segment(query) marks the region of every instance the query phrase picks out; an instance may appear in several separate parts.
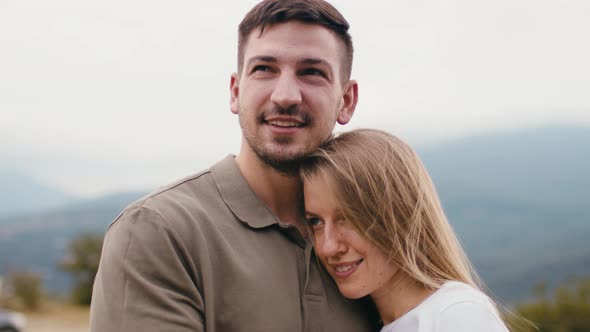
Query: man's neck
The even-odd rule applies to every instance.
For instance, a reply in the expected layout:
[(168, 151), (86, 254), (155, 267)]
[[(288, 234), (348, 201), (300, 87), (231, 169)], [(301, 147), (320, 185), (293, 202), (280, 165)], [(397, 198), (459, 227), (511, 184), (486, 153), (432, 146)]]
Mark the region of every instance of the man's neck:
[(305, 234), (304, 230), (302, 210), (302, 183), (297, 175), (289, 175), (281, 172), (271, 167), (263, 162), (256, 156), (245, 153), (240, 153), (235, 159), (240, 170), (247, 182), (255, 193), (278, 218), (282, 224), (288, 224), (293, 225), (298, 228), (301, 234)]

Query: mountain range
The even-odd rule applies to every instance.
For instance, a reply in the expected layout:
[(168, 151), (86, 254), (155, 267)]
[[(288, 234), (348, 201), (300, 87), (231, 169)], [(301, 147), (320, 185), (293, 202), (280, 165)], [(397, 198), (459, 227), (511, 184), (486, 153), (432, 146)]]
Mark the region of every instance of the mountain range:
[(77, 201), (79, 199), (74, 195), (68, 194), (21, 172), (13, 169), (0, 169), (0, 216), (24, 214), (39, 211), (43, 211)]
[[(543, 282), (552, 287), (572, 276), (590, 276), (590, 246), (586, 244), (590, 231), (590, 128), (576, 127), (553, 127), (523, 130), (458, 139), (417, 149), (419, 154), (435, 182), (449, 220), (457, 232), (469, 256), (488, 287), (496, 296), (508, 303), (527, 301), (535, 284)], [(87, 232), (104, 232), (110, 223), (127, 204), (142, 196), (145, 192), (118, 193), (93, 200), (81, 200), (32, 181), (14, 172), (7, 187), (0, 172), (0, 197), (6, 200), (0, 208), (0, 275), (20, 270), (31, 270), (42, 275), (46, 289), (61, 294), (70, 286), (66, 275), (56, 269), (56, 265), (64, 256), (69, 241), (79, 234)], [(20, 195), (12, 188), (29, 188), (34, 194)]]
[(436, 184), (448, 217), (458, 233), (472, 261), (491, 290), (502, 299), (513, 301), (526, 299), (535, 285), (543, 281), (552, 287), (572, 276), (590, 276), (590, 247), (586, 243), (590, 233), (590, 129), (574, 127), (556, 127), (519, 131), (503, 134), (466, 138), (421, 151), (422, 158)]

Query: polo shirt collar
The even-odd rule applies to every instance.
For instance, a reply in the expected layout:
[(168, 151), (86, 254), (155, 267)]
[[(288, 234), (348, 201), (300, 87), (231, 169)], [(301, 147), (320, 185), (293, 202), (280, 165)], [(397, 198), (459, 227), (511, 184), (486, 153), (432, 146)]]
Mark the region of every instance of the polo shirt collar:
[(233, 155), (228, 155), (223, 159), (211, 168), (211, 173), (222, 198), (226, 204), (238, 219), (253, 228), (261, 228), (270, 226), (278, 223), (278, 219), (253, 191), (243, 176), (235, 160)]

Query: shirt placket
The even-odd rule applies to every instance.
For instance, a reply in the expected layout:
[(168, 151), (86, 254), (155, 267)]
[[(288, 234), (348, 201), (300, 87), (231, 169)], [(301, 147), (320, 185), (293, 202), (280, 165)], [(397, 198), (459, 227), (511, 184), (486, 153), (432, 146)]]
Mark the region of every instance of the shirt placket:
[(322, 322), (325, 320), (324, 311), (326, 307), (326, 295), (319, 268), (319, 264), (315, 255), (312, 254), (312, 245), (307, 243), (305, 250), (305, 255), (304, 259), (306, 272), (305, 283), (303, 290), (302, 303), (303, 324), (305, 332), (320, 332), (324, 331)]

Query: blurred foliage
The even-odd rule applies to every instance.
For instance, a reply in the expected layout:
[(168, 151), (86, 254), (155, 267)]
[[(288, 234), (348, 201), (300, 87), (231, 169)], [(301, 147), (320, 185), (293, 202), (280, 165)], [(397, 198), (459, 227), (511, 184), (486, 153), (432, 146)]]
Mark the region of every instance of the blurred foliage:
[(545, 284), (538, 284), (534, 290), (536, 301), (521, 305), (517, 307), (516, 313), (526, 319), (531, 321), (536, 327), (525, 324), (516, 324), (512, 331), (521, 332), (535, 331), (546, 332), (590, 332), (590, 278), (580, 279), (571, 278), (555, 290), (552, 295), (547, 295), (547, 288)]
[(59, 268), (67, 272), (73, 277), (74, 285), (71, 291), (72, 300), (77, 304), (90, 305), (93, 284), (98, 268), (103, 241), (103, 235), (95, 233), (85, 233), (78, 236), (71, 241), (69, 245), (66, 257), (59, 263)]
[(43, 298), (42, 283), (41, 276), (35, 273), (26, 271), (20, 271), (11, 273), (6, 281), (5, 289), (3, 289), (2, 296), (0, 299), (1, 306), (19, 310), (29, 310), (34, 311), (39, 309)]

